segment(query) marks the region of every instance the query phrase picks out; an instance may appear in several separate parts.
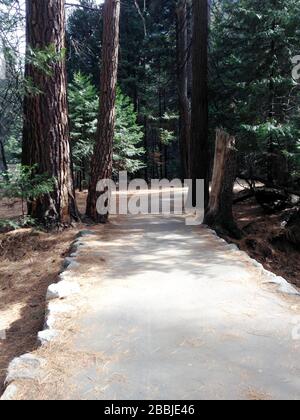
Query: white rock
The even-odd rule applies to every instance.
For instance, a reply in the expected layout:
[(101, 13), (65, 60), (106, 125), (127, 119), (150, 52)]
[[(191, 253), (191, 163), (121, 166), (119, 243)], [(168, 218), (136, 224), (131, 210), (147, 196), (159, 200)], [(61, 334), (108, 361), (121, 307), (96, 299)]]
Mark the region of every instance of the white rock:
[(245, 257), (245, 258), (249, 259), (249, 256), (247, 252), (243, 251), (240, 250), (239, 253), (241, 257)]
[(225, 247), (229, 250), (234, 251), (239, 251), (239, 249), (237, 245), (233, 244), (229, 244)]
[(83, 247), (85, 246), (85, 242), (84, 244), (81, 240), (77, 239), (79, 240), (76, 240), (73, 244), (74, 247), (77, 248)]
[(71, 270), (76, 269), (80, 267), (80, 263), (77, 263), (79, 262), (73, 260), (66, 268), (66, 270), (69, 270), (67, 271)]
[(56, 320), (54, 316), (55, 315), (48, 315), (47, 317), (46, 315), (45, 326), (45, 330), (49, 329), (53, 329), (55, 325)]
[(262, 264), (257, 261), (253, 259), (251, 259), (252, 264), (257, 268), (262, 269), (260, 270), (264, 270), (264, 268)]
[(79, 238), (85, 237), (87, 236), (96, 235), (96, 233), (92, 231), (88, 230), (84, 230), (80, 232), (79, 232), (77, 236)]
[(64, 314), (72, 312), (75, 310), (74, 306), (70, 305), (68, 305), (60, 301), (50, 301), (47, 307), (46, 314), (45, 329), (53, 329), (55, 325), (56, 320), (56, 316), (60, 314)]
[[(266, 271), (263, 267), (263, 273), (268, 279), (269, 277), (269, 282), (273, 282), (272, 281), (277, 284), (281, 284), (280, 283), (280, 282), (277, 277), (275, 274), (267, 270)], [(279, 281), (279, 283), (277, 282)]]
[(5, 382), (6, 386), (17, 380), (31, 379), (35, 379), (39, 377), (40, 373), (40, 368), (44, 366), (45, 362), (44, 360), (35, 356), (31, 354), (26, 354), (22, 356), (14, 359), (13, 359), (8, 368), (8, 373)]
[(282, 293), (284, 293), (289, 295), (300, 296), (300, 293), (291, 285), (287, 282), (286, 283), (281, 285), (278, 290)]
[(68, 270), (73, 269), (71, 268), (76, 268), (80, 266), (80, 264), (73, 259), (75, 258), (70, 257), (66, 257), (68, 258), (65, 258), (63, 265), (63, 269)]
[(16, 385), (14, 384), (10, 384), (6, 389), (2, 396), (1, 396), (0, 400), (3, 401), (10, 401), (14, 399), (17, 394), (17, 392), (18, 390)]
[(46, 295), (47, 300), (60, 299), (62, 299), (72, 295), (80, 293), (80, 287), (78, 283), (64, 280), (63, 280), (58, 283), (50, 285), (47, 292), (47, 297)]
[(278, 289), (278, 291), (282, 293), (291, 295), (300, 296), (300, 294), (292, 285), (287, 282), (287, 280), (282, 277), (274, 275), (273, 276), (269, 276), (269, 280), (264, 283), (269, 284), (275, 284), (279, 286)]
[(60, 282), (61, 281), (72, 281), (74, 279), (75, 275), (72, 271), (68, 270), (63, 272), (59, 275)]
[(66, 304), (60, 301), (50, 301), (48, 304), (47, 310), (46, 313), (47, 316), (58, 314), (69, 313), (73, 311), (74, 311), (75, 308), (71, 305)]
[(38, 333), (38, 340), (40, 345), (43, 346), (54, 340), (58, 335), (58, 332), (54, 330), (50, 329), (48, 329)]

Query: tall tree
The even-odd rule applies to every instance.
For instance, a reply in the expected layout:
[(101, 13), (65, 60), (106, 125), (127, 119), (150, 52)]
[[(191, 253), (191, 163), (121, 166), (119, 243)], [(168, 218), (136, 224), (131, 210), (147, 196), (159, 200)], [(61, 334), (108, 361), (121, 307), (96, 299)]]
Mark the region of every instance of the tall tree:
[(88, 197), (86, 215), (95, 221), (105, 222), (108, 218), (100, 216), (97, 212), (97, 198), (106, 192), (104, 191), (97, 191), (97, 185), (100, 180), (110, 179), (112, 175), (113, 161), (113, 146), (115, 122), (115, 111), (116, 89), (118, 68), (119, 48), (120, 0), (106, 0), (103, 12), (103, 36), (102, 59), (101, 85), (100, 100), (101, 105), (95, 147), (91, 165), (91, 177)]
[(300, 91), (292, 77), (292, 58), (299, 53), (300, 34), (298, 29), (300, 24), (299, 0), (240, 0), (236, 2), (229, 0), (217, 1), (212, 23), (211, 64), (213, 71), (211, 75), (211, 102), (212, 106), (211, 121), (214, 126), (223, 126), (238, 139), (239, 159), (241, 166), (239, 175), (246, 178), (256, 178), (270, 184), (285, 186), (291, 183), (294, 177), (298, 178), (300, 165), (299, 152), (299, 109)]
[(189, 60), (188, 29), (187, 0), (179, 0), (177, 6), (177, 51), (178, 85), (179, 109), (180, 118), (179, 120), (180, 134), (179, 132), (180, 140), (179, 138), (181, 156), (182, 172), (183, 178), (188, 178), (190, 171), (190, 132), (191, 124), (190, 103), (188, 95), (188, 64)]
[[(160, 177), (162, 171), (171, 178), (180, 177), (180, 166), (177, 140), (174, 135), (174, 140), (166, 145), (161, 143), (161, 129), (177, 133), (178, 127), (178, 104), (176, 58), (174, 52), (176, 48), (176, 2), (172, 0), (155, 0), (145, 2), (146, 9), (142, 8), (142, 1), (138, 2), (146, 22), (147, 36), (145, 34), (143, 22), (133, 0), (122, 0), (120, 23), (120, 49), (118, 75), (118, 83), (123, 94), (129, 97), (134, 102), (135, 110), (138, 115), (138, 123), (144, 125), (144, 146), (147, 152), (144, 160), (148, 166), (145, 177)], [(74, 54), (74, 47), (70, 53), (68, 64), (70, 76), (79, 69), (82, 73), (96, 75), (99, 70), (98, 50), (93, 46), (99, 45), (99, 31), (97, 19), (92, 19), (92, 13), (99, 16), (98, 10), (90, 10), (83, 7), (79, 10), (75, 7), (70, 15), (68, 24), (69, 38), (76, 47), (79, 56)], [(82, 50), (88, 56), (78, 60)], [(84, 63), (92, 65), (87, 67)]]
[(18, 0), (10, 0), (4, 2), (0, 0), (0, 172), (6, 171), (7, 167), (6, 161), (8, 156), (6, 157), (8, 142), (14, 131), (16, 134), (18, 125), (16, 119), (21, 113), (22, 102), (21, 85), (22, 87), (23, 63), (20, 51), (22, 50), (21, 45), (22, 40), (20, 35), (15, 33), (17, 27), (22, 24), (23, 18)]
[(26, 35), (27, 49), (26, 78), (34, 88), (25, 95), (24, 106), (24, 125), (22, 163), (27, 166), (36, 166), (38, 173), (53, 177), (55, 184), (53, 192), (45, 195), (33, 203), (29, 209), (29, 214), (46, 225), (68, 225), (77, 215), (71, 167), (66, 87), (66, 78), (64, 54), (65, 48), (65, 0), (26, 0)]
[(205, 179), (205, 203), (207, 207), (209, 196), (209, 153), (208, 130), (208, 23), (209, 15), (208, 0), (193, 0), (193, 45), (192, 49), (193, 57), (193, 78), (192, 101), (191, 143), (191, 177), (193, 181), (193, 205), (196, 206), (196, 179)]

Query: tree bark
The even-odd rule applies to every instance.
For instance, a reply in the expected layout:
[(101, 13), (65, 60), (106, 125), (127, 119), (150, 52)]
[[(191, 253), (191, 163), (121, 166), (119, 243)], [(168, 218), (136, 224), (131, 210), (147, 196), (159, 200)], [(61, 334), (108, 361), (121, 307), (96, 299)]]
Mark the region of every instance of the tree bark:
[(179, 123), (180, 127), (179, 140), (180, 145), (182, 168), (182, 178), (185, 179), (189, 178), (190, 172), (190, 155), (189, 157), (190, 143), (191, 115), (190, 110), (190, 102), (188, 96), (188, 28), (187, 5), (187, 0), (179, 0), (177, 7), (177, 57), (178, 79), (178, 87), (179, 109), (180, 118)]
[(213, 177), (210, 198), (208, 209), (204, 223), (215, 229), (218, 232), (236, 238), (241, 238), (241, 232), (234, 221), (232, 205), (233, 203), (233, 190), (236, 177), (237, 157), (237, 152), (235, 146), (235, 138), (231, 137), (226, 133), (220, 130), (217, 130), (215, 155)]
[(6, 172), (7, 170), (7, 164), (5, 154), (3, 142), (1, 138), (0, 139), (0, 173)]
[(25, 76), (40, 93), (27, 93), (24, 100), (24, 116), (22, 165), (32, 166), (36, 165), (38, 174), (45, 174), (55, 179), (54, 191), (41, 197), (29, 206), (29, 215), (48, 226), (57, 225), (69, 225), (78, 215), (75, 201), (69, 135), (67, 102), (65, 61), (64, 57), (65, 49), (65, 0), (26, 0), (27, 13), (26, 18), (26, 31), (27, 53), (30, 54), (30, 49), (34, 51), (41, 51), (53, 46), (59, 58), (49, 61), (49, 72), (39, 68), (29, 60), (26, 62)]
[(104, 24), (103, 29), (102, 64), (101, 81), (100, 112), (95, 147), (91, 165), (91, 177), (88, 197), (86, 215), (95, 221), (105, 223), (108, 216), (100, 216), (97, 212), (97, 199), (106, 191), (96, 191), (98, 182), (105, 179), (109, 179), (112, 177), (113, 159), (113, 146), (115, 122), (115, 108), (116, 90), (118, 66), (119, 48), (119, 32), (120, 10), (120, 0), (106, 0), (103, 13)]
[(286, 229), (285, 238), (297, 248), (299, 248), (300, 246), (300, 210), (298, 210), (289, 221), (286, 227)]
[(207, 207), (209, 196), (209, 156), (208, 129), (208, 17), (208, 0), (193, 0), (193, 61), (192, 65), (193, 69), (192, 109), (191, 136), (191, 148), (190, 152), (191, 160), (191, 177), (193, 181), (193, 205), (196, 206), (196, 183), (197, 179), (201, 179), (205, 180), (205, 206)]

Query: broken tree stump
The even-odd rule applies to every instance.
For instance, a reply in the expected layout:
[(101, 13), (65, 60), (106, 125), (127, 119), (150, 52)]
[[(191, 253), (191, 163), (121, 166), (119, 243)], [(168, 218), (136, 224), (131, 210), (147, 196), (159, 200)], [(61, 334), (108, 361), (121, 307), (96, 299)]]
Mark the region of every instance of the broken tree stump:
[(242, 234), (235, 221), (233, 215), (233, 190), (236, 177), (237, 159), (236, 139), (222, 130), (217, 130), (216, 135), (216, 141), (213, 176), (210, 199), (208, 208), (204, 223), (216, 230), (220, 234), (229, 236), (241, 240)]

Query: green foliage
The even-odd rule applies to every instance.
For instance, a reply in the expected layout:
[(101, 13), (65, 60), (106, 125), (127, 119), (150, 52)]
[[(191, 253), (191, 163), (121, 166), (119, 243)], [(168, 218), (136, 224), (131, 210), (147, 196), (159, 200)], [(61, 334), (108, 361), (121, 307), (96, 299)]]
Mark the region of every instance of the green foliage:
[(274, 159), (286, 158), (287, 165), (285, 170), (290, 173), (295, 171), (299, 161), (299, 110), (300, 90), (292, 78), (292, 57), (299, 53), (300, 30), (299, 0), (237, 0), (215, 1), (212, 25), (211, 84), (211, 129), (221, 125), (238, 137), (242, 166), (250, 169), (245, 163), (253, 155), (254, 167), (250, 168), (257, 173), (262, 172), (265, 179), (275, 177), (271, 172), (281, 172), (283, 168), (272, 168)]
[(82, 74), (91, 75), (93, 83), (98, 89), (100, 80), (99, 73), (99, 64), (101, 60), (101, 46), (103, 21), (102, 20), (102, 5), (98, 6), (95, 0), (80, 0), (80, 3), (86, 7), (82, 8), (75, 7), (69, 17), (67, 24), (67, 43), (68, 47), (67, 52), (67, 60), (68, 64), (67, 68), (69, 80), (73, 80), (74, 74), (81, 72)]
[(35, 226), (36, 224), (35, 220), (30, 217), (25, 215), (14, 220), (12, 219), (0, 219), (0, 229), (16, 230), (22, 228)]
[[(76, 171), (88, 172), (89, 164), (93, 151), (96, 131), (97, 129), (97, 118), (99, 106), (99, 101), (96, 89), (92, 83), (91, 78), (79, 73), (75, 73), (74, 80), (69, 87), (69, 105), (71, 129), (71, 135), (72, 149), (75, 167)], [(116, 101), (116, 121), (115, 132), (114, 155), (114, 170), (126, 170), (132, 174), (136, 172), (144, 166), (140, 159), (145, 151), (140, 145), (143, 135), (141, 127), (137, 123), (137, 117), (131, 100), (118, 89)]]
[(142, 128), (137, 123), (137, 116), (134, 110), (134, 106), (130, 98), (122, 94), (121, 90), (117, 88), (116, 107), (116, 119), (115, 134), (114, 153), (113, 157), (114, 161), (114, 169), (118, 171), (125, 170), (132, 175), (144, 167), (144, 165), (141, 159), (145, 152), (141, 145), (140, 147), (143, 136)]
[[(165, 146), (161, 142), (161, 136), (160, 129), (168, 130), (177, 136), (178, 121), (164, 120), (164, 114), (178, 114), (177, 104), (178, 98), (177, 92), (176, 57), (176, 15), (175, 11), (176, 1), (170, 0), (145, 2), (144, 7), (140, 4), (142, 13), (147, 27), (147, 35), (145, 35), (143, 21), (140, 16), (133, 0), (123, 0), (121, 9), (120, 30), (120, 58), (118, 74), (118, 83), (122, 93), (130, 98), (134, 105), (134, 109), (139, 122), (145, 124), (146, 145), (147, 149), (142, 162), (147, 165), (149, 169), (148, 174), (152, 173), (155, 177), (166, 176), (161, 172), (167, 167), (168, 177), (178, 176), (178, 166), (179, 158), (176, 140)], [(75, 9), (69, 16), (67, 29), (69, 46), (68, 63), (69, 80), (79, 70), (84, 74), (91, 74), (94, 84), (99, 87), (99, 65), (101, 54), (102, 25), (101, 10)], [(157, 163), (157, 150), (163, 150), (165, 156), (161, 156), (162, 160), (167, 156), (167, 164), (162, 166)], [(95, 8), (95, 0), (81, 0), (81, 4)], [(115, 157), (119, 160), (119, 156), (116, 152)]]
[(30, 202), (38, 199), (44, 195), (52, 192), (54, 188), (54, 180), (45, 174), (42, 175), (36, 174), (36, 167), (29, 167), (20, 165), (16, 165), (14, 169), (8, 171), (0, 176), (0, 199), (5, 198), (11, 200), (22, 200), (23, 217), (25, 213), (24, 208), (25, 202)]
[(26, 60), (37, 69), (41, 72), (48, 76), (53, 76), (53, 66), (57, 63), (64, 59), (65, 55), (65, 50), (57, 51), (56, 47), (53, 43), (41, 49), (35, 49), (29, 48), (27, 54)]
[(176, 137), (174, 136), (174, 132), (161, 128), (160, 131), (160, 139), (162, 144), (164, 145), (168, 145), (175, 141)]
[(16, 116), (15, 121), (14, 119), (15, 124), (14, 125), (11, 129), (9, 135), (8, 133), (7, 138), (4, 146), (6, 159), (9, 164), (17, 164), (19, 163), (21, 159), (22, 149), (22, 120), (21, 116)]
[(76, 171), (86, 172), (93, 152), (96, 129), (97, 129), (97, 120), (99, 104), (99, 101), (96, 89), (92, 83), (91, 78), (86, 76), (79, 72), (74, 75), (73, 81), (69, 86), (68, 99), (69, 97), (69, 110), (71, 129), (71, 141), (74, 166)]
[[(0, 49), (4, 55), (6, 67), (6, 76), (4, 80), (0, 80), (0, 141), (5, 146), (8, 139), (14, 130), (19, 139), (20, 131), (16, 133), (16, 123), (16, 119), (22, 115), (22, 88), (23, 72), (24, 68), (23, 63), (20, 44), (20, 38), (16, 33), (16, 28), (19, 28), (24, 19), (18, 0), (2, 0), (0, 8)], [(5, 165), (1, 161), (0, 166), (1, 170)]]

